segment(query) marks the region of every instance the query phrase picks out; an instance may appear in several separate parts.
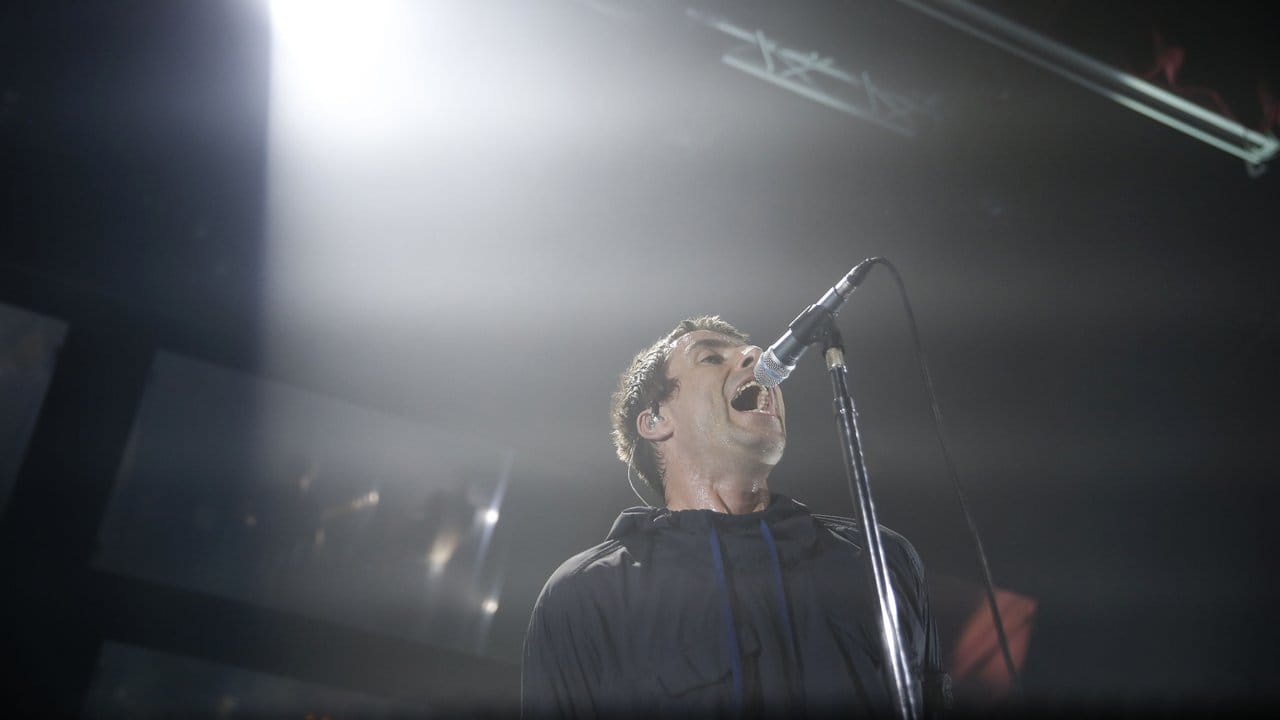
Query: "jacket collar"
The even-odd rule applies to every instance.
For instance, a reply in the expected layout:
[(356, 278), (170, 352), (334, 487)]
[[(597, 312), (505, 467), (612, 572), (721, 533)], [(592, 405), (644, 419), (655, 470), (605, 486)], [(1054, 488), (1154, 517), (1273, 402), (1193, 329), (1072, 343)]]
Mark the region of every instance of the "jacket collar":
[(721, 537), (728, 541), (738, 537), (760, 537), (760, 521), (766, 523), (777, 542), (779, 553), (784, 560), (812, 546), (816, 540), (817, 524), (806, 506), (786, 496), (774, 492), (768, 506), (762, 511), (738, 515), (734, 515), (707, 510), (687, 510), (673, 511), (666, 508), (635, 507), (622, 511), (607, 535), (607, 540), (619, 540), (631, 535), (661, 535), (676, 538), (701, 538), (710, 532), (712, 522)]

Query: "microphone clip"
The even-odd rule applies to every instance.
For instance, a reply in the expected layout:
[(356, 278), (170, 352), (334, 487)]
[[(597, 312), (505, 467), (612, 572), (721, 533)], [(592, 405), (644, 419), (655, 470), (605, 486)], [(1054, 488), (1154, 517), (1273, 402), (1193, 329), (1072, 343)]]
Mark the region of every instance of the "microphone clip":
[(822, 340), (833, 332), (835, 315), (833, 311), (819, 303), (810, 306), (800, 313), (788, 326), (796, 343), (806, 347)]

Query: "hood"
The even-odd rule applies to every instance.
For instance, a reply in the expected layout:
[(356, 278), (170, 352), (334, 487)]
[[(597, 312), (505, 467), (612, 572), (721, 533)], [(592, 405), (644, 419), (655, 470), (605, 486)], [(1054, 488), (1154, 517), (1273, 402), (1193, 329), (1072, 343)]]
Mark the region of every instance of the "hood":
[(625, 510), (618, 516), (606, 539), (624, 541), (629, 538), (649, 536), (679, 543), (695, 543), (705, 553), (705, 538), (713, 528), (727, 544), (734, 545), (736, 540), (761, 539), (761, 520), (768, 526), (775, 542), (780, 561), (785, 564), (810, 550), (817, 541), (818, 524), (807, 508), (802, 504), (786, 496), (773, 493), (768, 507), (761, 511), (738, 515), (734, 515), (707, 510), (687, 510), (673, 511), (666, 508), (634, 507)]

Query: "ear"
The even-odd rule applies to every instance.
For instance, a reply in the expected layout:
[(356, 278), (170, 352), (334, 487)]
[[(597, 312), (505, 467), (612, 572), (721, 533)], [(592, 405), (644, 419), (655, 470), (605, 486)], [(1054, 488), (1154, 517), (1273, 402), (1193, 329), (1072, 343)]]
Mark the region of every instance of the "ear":
[(636, 420), (636, 428), (640, 437), (652, 442), (665, 440), (671, 436), (670, 421), (658, 414), (653, 413), (651, 409), (645, 409), (640, 412)]

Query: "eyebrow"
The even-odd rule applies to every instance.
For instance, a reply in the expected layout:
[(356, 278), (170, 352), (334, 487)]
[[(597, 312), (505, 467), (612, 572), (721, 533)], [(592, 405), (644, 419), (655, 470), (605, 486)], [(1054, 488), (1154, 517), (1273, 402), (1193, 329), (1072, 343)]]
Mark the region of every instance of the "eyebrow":
[(736, 346), (740, 344), (725, 338), (704, 338), (690, 344), (685, 351), (687, 355), (693, 355), (698, 351), (705, 348), (710, 348), (721, 349)]

